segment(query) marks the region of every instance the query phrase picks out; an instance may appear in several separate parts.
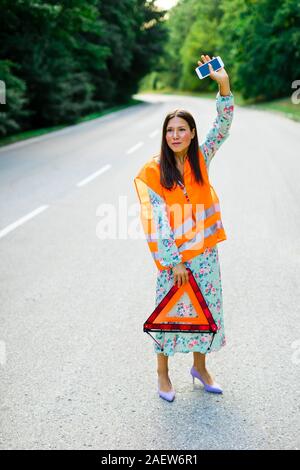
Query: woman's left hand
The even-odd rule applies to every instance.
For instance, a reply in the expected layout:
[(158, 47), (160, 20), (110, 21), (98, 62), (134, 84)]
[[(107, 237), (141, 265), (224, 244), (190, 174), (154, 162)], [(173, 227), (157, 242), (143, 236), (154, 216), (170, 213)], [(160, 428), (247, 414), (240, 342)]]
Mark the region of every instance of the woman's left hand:
[[(210, 64), (208, 66), (210, 70), (210, 74), (209, 76), (218, 83), (223, 83), (230, 79), (224, 67), (215, 72)], [(198, 61), (199, 66), (204, 64), (205, 63), (210, 61), (215, 58), (214, 56), (211, 60), (210, 56), (206, 55), (201, 55), (201, 57), (202, 61)]]

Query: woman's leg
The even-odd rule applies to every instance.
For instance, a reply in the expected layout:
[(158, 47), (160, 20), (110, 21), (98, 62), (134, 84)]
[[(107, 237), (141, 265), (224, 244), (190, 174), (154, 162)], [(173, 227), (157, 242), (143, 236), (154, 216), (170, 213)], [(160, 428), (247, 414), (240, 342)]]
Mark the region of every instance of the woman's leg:
[(168, 373), (168, 356), (167, 356), (162, 353), (157, 353), (157, 371), (158, 375), (159, 387), (161, 391), (166, 392), (171, 391), (172, 387), (171, 381), (170, 381)]
[(214, 383), (214, 379), (213, 378), (209, 373), (206, 368), (206, 355), (199, 352), (193, 352), (194, 362), (193, 366), (201, 375), (203, 379), (208, 385), (212, 385)]

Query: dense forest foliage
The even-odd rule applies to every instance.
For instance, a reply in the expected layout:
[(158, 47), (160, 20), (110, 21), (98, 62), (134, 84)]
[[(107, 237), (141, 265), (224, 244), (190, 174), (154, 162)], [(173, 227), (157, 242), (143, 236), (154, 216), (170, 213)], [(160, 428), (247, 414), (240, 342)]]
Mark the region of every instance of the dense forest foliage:
[(216, 89), (211, 80), (199, 80), (194, 70), (202, 52), (211, 56), (221, 56), (230, 75), (231, 87), (245, 98), (259, 102), (292, 95), (292, 81), (300, 79), (300, 0), (180, 0), (174, 8), (167, 13), (156, 9), (153, 0), (47, 0), (0, 0), (1, 16), (0, 80), (6, 84), (6, 105), (0, 104), (0, 137), (24, 130), (74, 122), (80, 117), (119, 104), (126, 103), (139, 86), (155, 89), (169, 87), (180, 90), (195, 91)]
[(163, 21), (163, 13), (156, 10), (152, 1), (148, 2), (141, 0), (62, 0), (13, 0), (0, 0), (1, 16), (0, 47), (0, 78), (6, 85), (6, 104), (0, 106), (0, 135), (6, 135), (21, 130), (72, 122), (77, 118), (86, 114), (99, 111), (110, 106), (126, 102), (133, 93), (137, 91), (140, 79), (152, 69), (166, 40), (167, 31)]
[(233, 89), (240, 92), (244, 99), (251, 99), (257, 102), (290, 96), (292, 92), (292, 82), (300, 78), (300, 0), (180, 0), (170, 12), (168, 22), (168, 38), (157, 66), (142, 82), (143, 86), (156, 89), (167, 87), (195, 91), (216, 89), (211, 80), (198, 80), (194, 70), (202, 52), (212, 57), (220, 55), (230, 76)]

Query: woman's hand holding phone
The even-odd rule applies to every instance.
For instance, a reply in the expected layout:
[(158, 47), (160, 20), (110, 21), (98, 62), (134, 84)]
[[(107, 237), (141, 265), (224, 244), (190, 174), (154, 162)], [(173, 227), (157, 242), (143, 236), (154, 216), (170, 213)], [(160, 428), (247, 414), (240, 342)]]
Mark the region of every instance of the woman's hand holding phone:
[[(210, 78), (221, 84), (223, 82), (230, 79), (229, 78), (229, 77), (224, 67), (223, 67), (217, 71), (214, 71), (211, 65), (209, 63), (208, 66), (210, 70)], [(199, 66), (204, 64), (210, 61), (216, 57), (209, 58), (211, 57), (207, 55), (201, 55), (201, 62), (199, 59), (198, 64)]]
[[(220, 95), (222, 96), (226, 96), (230, 94), (230, 90), (229, 77), (224, 67), (223, 67), (216, 71), (212, 69), (214, 68), (209, 64), (208, 65), (210, 72), (209, 76), (219, 84), (220, 88)], [(201, 55), (201, 62), (199, 59), (198, 63), (198, 67), (210, 61), (215, 58), (214, 56), (211, 60), (210, 56), (206, 55)]]

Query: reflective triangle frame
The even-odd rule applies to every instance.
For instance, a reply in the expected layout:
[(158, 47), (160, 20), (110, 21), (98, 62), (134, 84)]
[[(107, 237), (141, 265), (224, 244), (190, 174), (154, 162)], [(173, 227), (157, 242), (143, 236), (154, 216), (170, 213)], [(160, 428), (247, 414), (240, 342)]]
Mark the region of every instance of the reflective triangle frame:
[[(187, 268), (189, 281), (180, 287), (174, 285), (156, 307), (143, 326), (144, 332), (148, 333), (157, 344), (163, 349), (156, 339), (152, 336), (150, 332), (159, 332), (202, 333), (209, 333), (213, 335), (211, 343), (208, 349), (210, 349), (215, 335), (218, 329), (210, 310), (196, 281), (191, 270)], [(189, 317), (187, 316), (167, 316), (170, 311), (185, 292), (187, 293), (198, 316)]]

